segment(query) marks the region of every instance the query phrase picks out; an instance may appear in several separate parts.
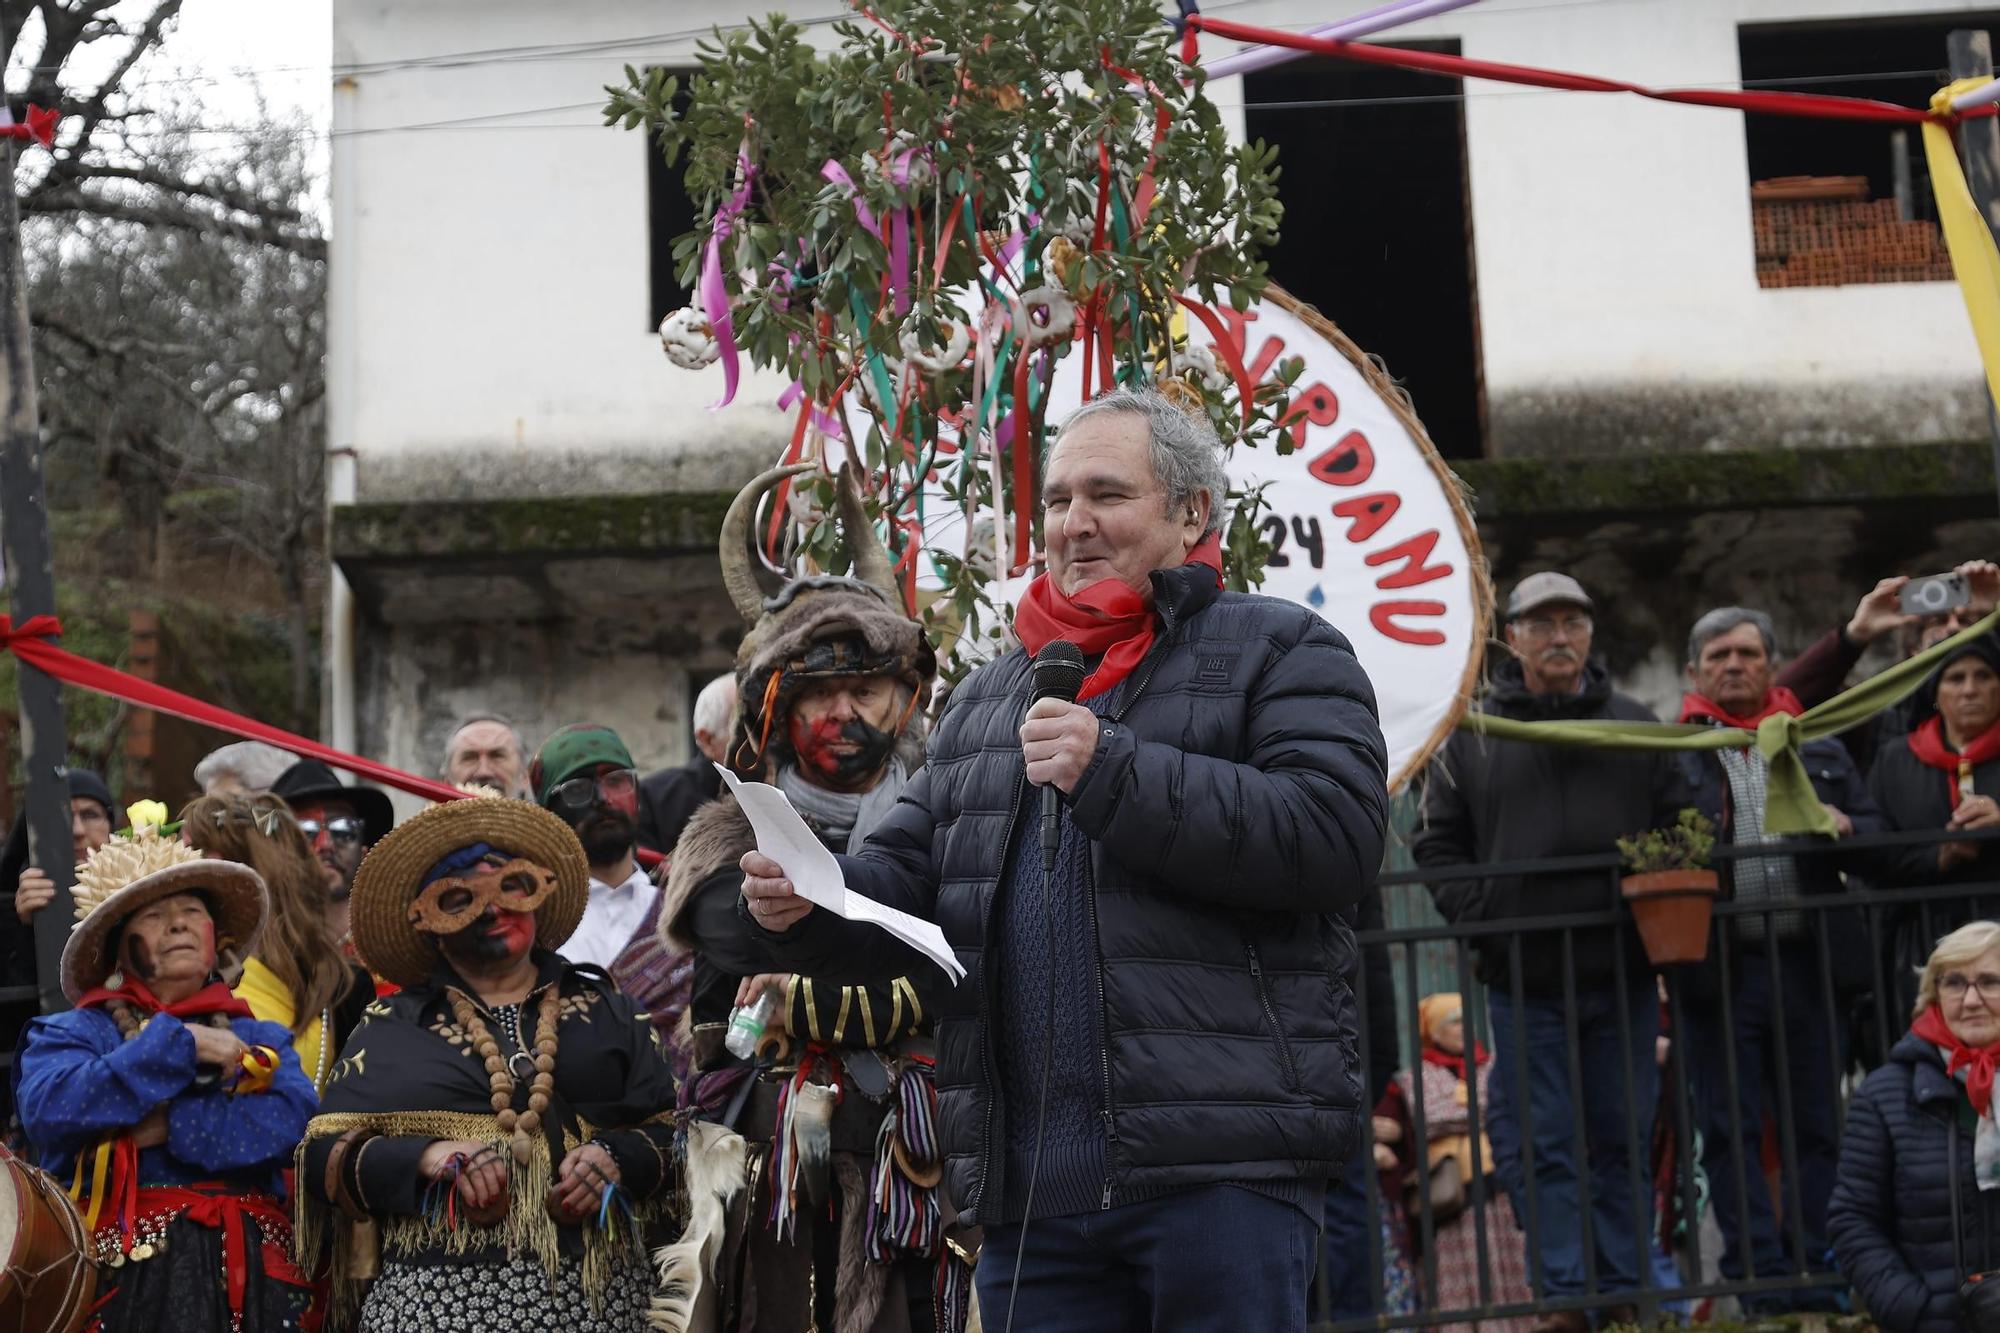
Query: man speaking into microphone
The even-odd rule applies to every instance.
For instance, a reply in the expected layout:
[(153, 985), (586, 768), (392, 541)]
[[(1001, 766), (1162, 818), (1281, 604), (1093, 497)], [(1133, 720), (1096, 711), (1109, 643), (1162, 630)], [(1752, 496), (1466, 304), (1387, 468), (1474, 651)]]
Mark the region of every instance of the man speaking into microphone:
[[(1352, 908), (1377, 873), (1385, 836), (1386, 762), (1372, 688), (1343, 635), (1305, 607), (1221, 590), (1220, 547), (1226, 481), (1221, 445), (1209, 424), (1150, 389), (1117, 389), (1081, 407), (1060, 428), (1044, 465), (1046, 571), (1027, 591), (1014, 625), (1024, 647), (970, 674), (954, 692), (920, 769), (859, 856), (840, 858), (850, 888), (939, 923), (969, 975), (938, 1002), (937, 1082), (946, 1192), (962, 1221), (986, 1227), (975, 1281), (987, 1330), (1302, 1330), (1325, 1180), (1362, 1144), (1364, 1071), (1357, 1067)], [(745, 854), (744, 908), (788, 966), (817, 975), (863, 977), (908, 966), (905, 948), (883, 931), (811, 909), (769, 857)], [(1055, 793), (1053, 835), (1044, 851), (1043, 791)], [(1059, 665), (1070, 643), (1082, 654), (1082, 672)]]

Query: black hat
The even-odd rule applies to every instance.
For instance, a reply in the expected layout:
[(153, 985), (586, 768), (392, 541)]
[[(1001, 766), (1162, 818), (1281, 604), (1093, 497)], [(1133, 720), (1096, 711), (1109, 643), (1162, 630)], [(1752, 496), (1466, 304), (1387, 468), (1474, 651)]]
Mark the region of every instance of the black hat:
[(67, 785), (71, 799), (85, 798), (100, 802), (108, 815), (115, 815), (115, 806), (109, 787), (103, 777), (91, 770), (79, 768), (68, 768), (67, 773)]
[(302, 759), (284, 771), (272, 785), (271, 792), (282, 797), (294, 808), (320, 800), (341, 799), (352, 803), (364, 824), (364, 845), (371, 846), (388, 833), (394, 825), (393, 806), (385, 794), (375, 788), (343, 785), (329, 766), (315, 759)]

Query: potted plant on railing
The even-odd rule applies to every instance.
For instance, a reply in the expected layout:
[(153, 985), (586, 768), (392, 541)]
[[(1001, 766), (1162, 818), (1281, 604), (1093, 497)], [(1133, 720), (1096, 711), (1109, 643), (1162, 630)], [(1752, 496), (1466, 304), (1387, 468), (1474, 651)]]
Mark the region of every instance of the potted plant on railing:
[(1662, 829), (1651, 829), (1616, 841), (1626, 874), (1621, 883), (1623, 898), (1630, 904), (1649, 960), (1655, 965), (1699, 962), (1706, 958), (1713, 901), (1718, 889), (1718, 876), (1707, 864), (1715, 841), (1713, 824), (1695, 809), (1682, 809), (1675, 825)]

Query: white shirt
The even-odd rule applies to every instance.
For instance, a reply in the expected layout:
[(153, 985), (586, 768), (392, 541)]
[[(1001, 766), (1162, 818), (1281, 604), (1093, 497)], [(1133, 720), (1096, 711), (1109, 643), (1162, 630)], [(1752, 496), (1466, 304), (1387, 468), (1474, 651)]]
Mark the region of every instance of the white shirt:
[(610, 886), (593, 876), (589, 881), (587, 901), (580, 923), (571, 938), (557, 952), (572, 963), (588, 963), (607, 968), (632, 941), (659, 893), (644, 870), (635, 867), (633, 874), (620, 884)]

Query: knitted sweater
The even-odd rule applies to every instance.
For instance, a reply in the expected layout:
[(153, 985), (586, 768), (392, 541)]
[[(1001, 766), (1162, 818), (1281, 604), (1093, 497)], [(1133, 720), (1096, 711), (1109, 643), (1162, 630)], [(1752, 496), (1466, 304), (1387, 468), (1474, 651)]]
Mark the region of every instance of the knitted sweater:
[[(1034, 1217), (1064, 1216), (1099, 1209), (1107, 1180), (1103, 1079), (1103, 1026), (1097, 979), (1098, 962), (1089, 843), (1063, 808), (1060, 843), (1052, 874), (1044, 878), (1042, 861), (1039, 795), (1026, 803), (1006, 871), (998, 922), (1003, 1022), (996, 1026), (1004, 1131), (1004, 1220), (1012, 1222), (1023, 1218), (1039, 1139), (1042, 1162), (1035, 1182)], [(1084, 702), (1100, 717), (1108, 716), (1119, 689)], [(1044, 1058), (1048, 1061), (1046, 1126), (1040, 1113)]]

